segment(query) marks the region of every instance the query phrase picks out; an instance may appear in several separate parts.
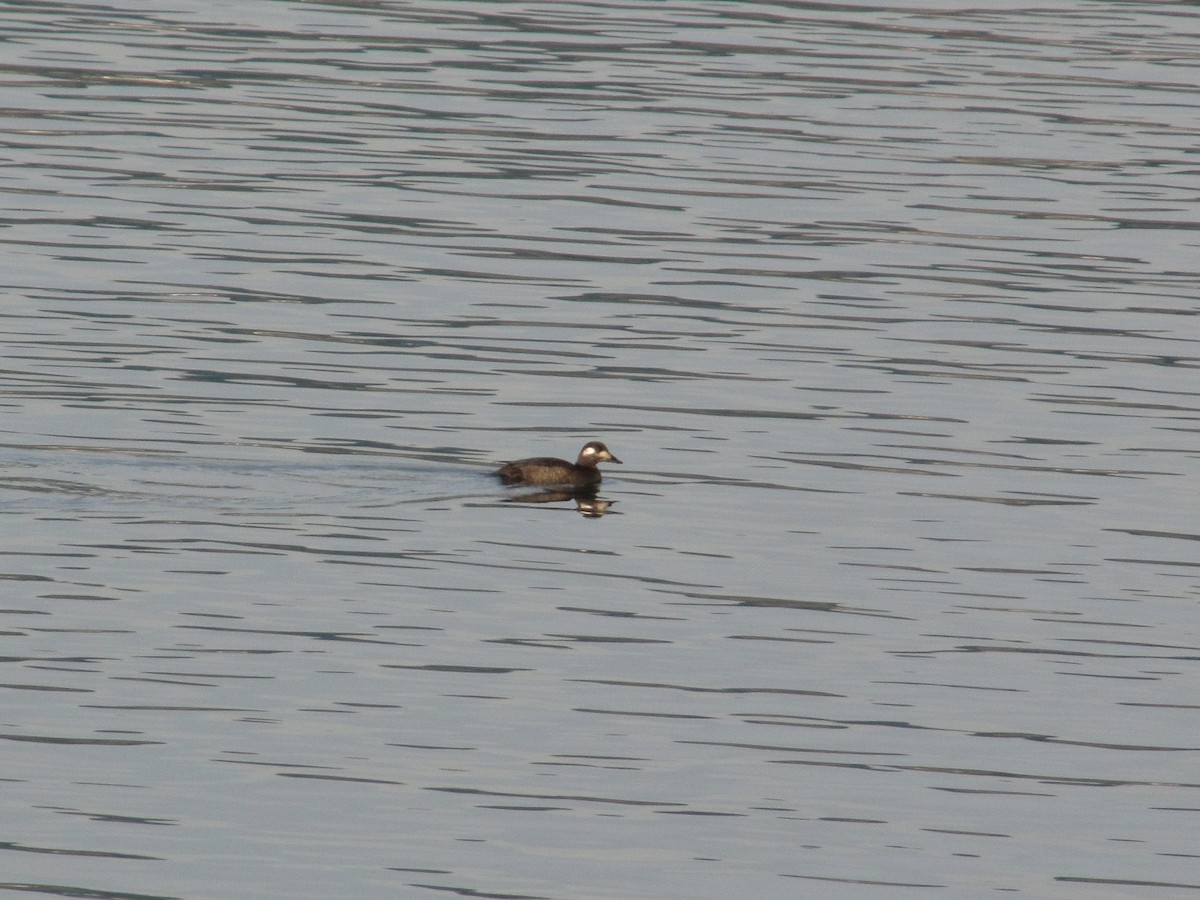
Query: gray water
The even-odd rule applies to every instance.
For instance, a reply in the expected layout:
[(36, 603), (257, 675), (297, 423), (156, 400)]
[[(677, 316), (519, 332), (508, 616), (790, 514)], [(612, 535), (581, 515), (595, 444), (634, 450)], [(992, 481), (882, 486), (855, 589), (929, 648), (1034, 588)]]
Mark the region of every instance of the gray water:
[[(3, 288), (0, 316), (0, 894), (111, 898), (612, 898), (1177, 897), (1200, 891), (1200, 560), (1195, 488), (1200, 471), (1199, 8), (1192, 4), (1069, 1), (997, 10), (943, 4), (665, 3), (0, 2)], [(497, 462), (527, 455), (573, 456), (586, 439), (604, 439), (618, 456), (594, 502), (531, 497), (489, 477)]]

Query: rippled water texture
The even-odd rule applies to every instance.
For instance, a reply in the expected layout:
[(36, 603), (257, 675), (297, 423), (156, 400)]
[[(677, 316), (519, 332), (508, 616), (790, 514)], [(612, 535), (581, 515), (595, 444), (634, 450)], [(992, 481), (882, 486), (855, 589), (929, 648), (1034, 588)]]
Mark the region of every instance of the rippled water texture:
[[(1200, 562), (1195, 494), (1200, 465), (1198, 182), (1200, 9), (1194, 4), (1065, 1), (1038, 5), (740, 3), (0, 2), (2, 300), (0, 326), (0, 894), (106, 898), (491, 897), (585, 900), (946, 897), (1135, 898), (1200, 893)], [(592, 438), (620, 456), (595, 497), (502, 488), (488, 473), (503, 459), (573, 455)]]

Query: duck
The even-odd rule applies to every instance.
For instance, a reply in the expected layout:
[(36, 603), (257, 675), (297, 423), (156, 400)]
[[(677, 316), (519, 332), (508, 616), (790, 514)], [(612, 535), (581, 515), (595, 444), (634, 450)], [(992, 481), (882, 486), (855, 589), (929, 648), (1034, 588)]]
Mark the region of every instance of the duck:
[(520, 484), (539, 485), (568, 485), (580, 488), (593, 487), (601, 482), (602, 476), (597, 463), (604, 462), (622, 463), (601, 441), (590, 441), (583, 446), (575, 463), (552, 457), (535, 457), (508, 462), (493, 473), (506, 485)]

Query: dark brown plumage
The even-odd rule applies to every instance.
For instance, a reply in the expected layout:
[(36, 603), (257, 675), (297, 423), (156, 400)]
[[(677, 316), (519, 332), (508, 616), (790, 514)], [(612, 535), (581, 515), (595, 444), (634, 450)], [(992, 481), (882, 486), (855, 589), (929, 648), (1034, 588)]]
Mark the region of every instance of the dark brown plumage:
[(597, 464), (606, 461), (621, 463), (601, 441), (591, 441), (584, 446), (574, 464), (562, 459), (549, 457), (529, 458), (507, 463), (495, 472), (504, 484), (568, 485), (582, 487), (598, 485), (603, 478)]

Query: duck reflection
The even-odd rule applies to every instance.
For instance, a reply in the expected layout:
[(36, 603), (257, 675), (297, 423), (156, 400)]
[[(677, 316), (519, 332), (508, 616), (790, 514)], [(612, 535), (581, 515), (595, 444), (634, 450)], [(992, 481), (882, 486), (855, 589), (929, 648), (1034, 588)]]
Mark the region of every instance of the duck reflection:
[(599, 518), (607, 514), (616, 501), (601, 498), (597, 496), (597, 490), (595, 486), (581, 488), (564, 488), (547, 489), (520, 494), (507, 498), (502, 502), (511, 503), (553, 503), (574, 501), (578, 512), (586, 518)]

